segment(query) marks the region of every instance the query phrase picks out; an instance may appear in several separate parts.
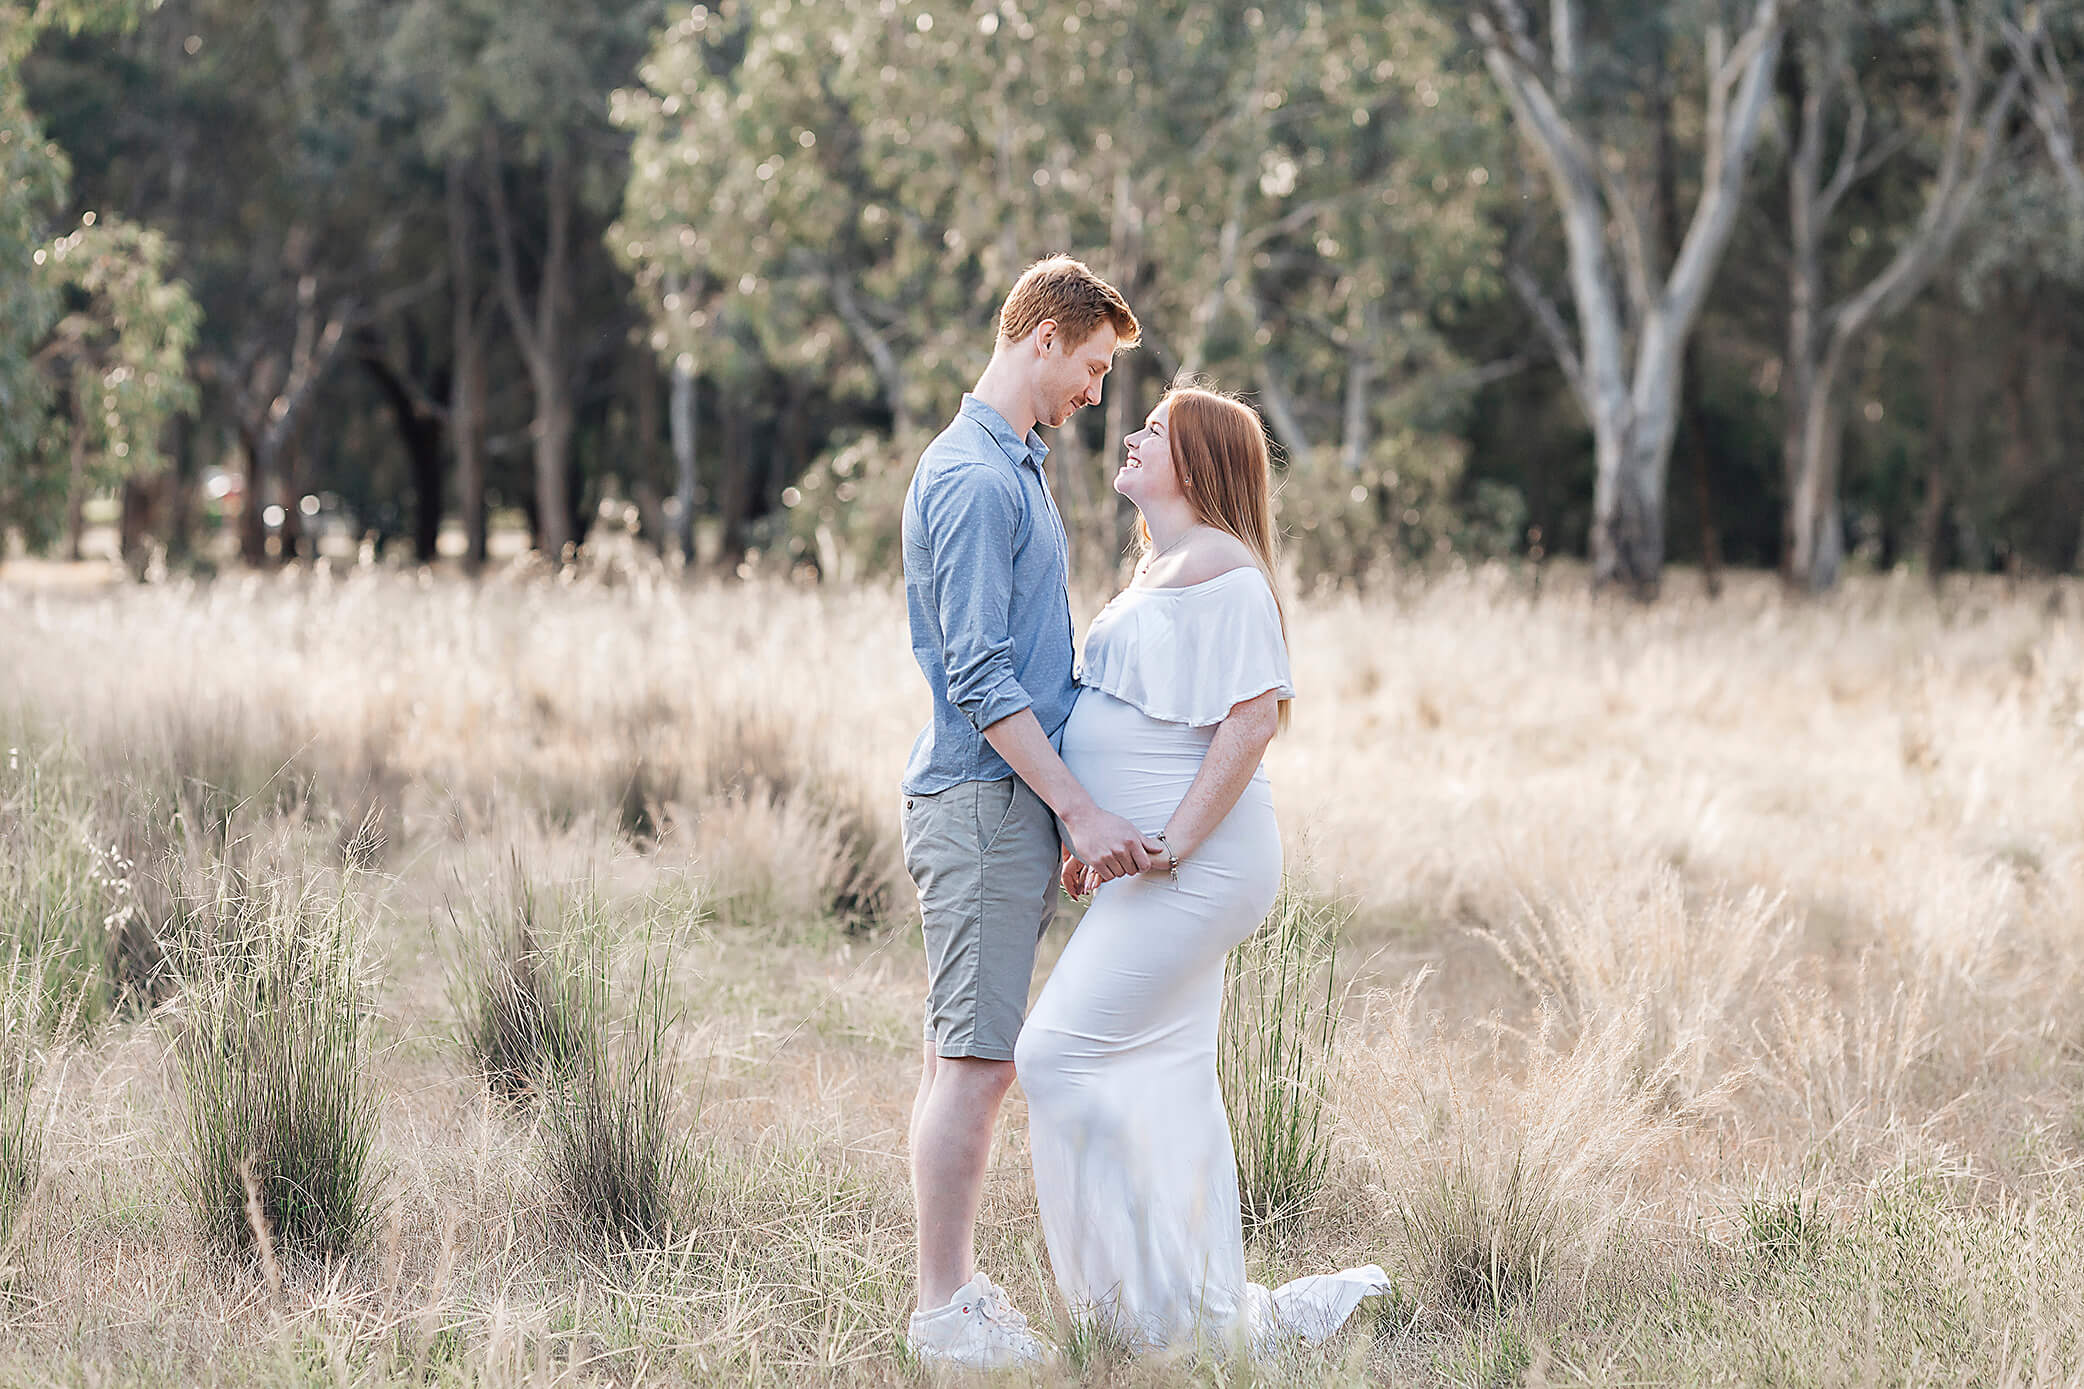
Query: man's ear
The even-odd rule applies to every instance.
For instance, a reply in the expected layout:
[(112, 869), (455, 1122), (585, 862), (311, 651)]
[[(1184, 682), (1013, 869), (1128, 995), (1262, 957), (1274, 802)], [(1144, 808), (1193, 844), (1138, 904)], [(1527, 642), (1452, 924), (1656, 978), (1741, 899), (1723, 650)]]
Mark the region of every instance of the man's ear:
[(1036, 344), (1042, 354), (1047, 355), (1058, 336), (1058, 325), (1055, 320), (1044, 318), (1036, 327)]

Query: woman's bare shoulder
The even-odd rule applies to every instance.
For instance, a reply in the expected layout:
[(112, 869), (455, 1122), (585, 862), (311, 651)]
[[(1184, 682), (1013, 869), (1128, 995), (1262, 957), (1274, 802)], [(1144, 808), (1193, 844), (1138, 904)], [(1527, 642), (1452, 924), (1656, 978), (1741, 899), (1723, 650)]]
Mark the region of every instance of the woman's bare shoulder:
[(1182, 587), (1208, 581), (1234, 569), (1256, 565), (1256, 558), (1245, 543), (1228, 533), (1212, 527), (1204, 527), (1179, 548), (1177, 570), (1165, 577), (1168, 585)]

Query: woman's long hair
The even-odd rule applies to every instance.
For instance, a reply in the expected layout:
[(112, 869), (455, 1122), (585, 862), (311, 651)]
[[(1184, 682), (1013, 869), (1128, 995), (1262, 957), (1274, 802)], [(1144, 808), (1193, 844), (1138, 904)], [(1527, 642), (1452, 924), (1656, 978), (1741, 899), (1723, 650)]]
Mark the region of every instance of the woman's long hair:
[[(1270, 454), (1261, 416), (1249, 405), (1234, 397), (1199, 387), (1178, 385), (1167, 392), (1170, 455), (1196, 520), (1235, 536), (1251, 550), (1274, 596), (1286, 640), (1285, 612), (1277, 578), (1277, 531), (1274, 523)], [(1285, 729), (1289, 720), (1289, 699), (1279, 701), (1278, 727)], [(1140, 516), (1137, 530), (1146, 553), (1152, 542)]]

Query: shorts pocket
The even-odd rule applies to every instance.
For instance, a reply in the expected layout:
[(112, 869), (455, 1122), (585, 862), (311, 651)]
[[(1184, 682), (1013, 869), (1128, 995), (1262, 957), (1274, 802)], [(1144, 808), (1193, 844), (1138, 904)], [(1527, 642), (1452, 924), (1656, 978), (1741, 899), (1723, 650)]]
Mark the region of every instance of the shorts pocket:
[(989, 854), (997, 845), (1008, 828), (1016, 823), (1019, 804), (1017, 779), (1004, 780), (976, 784), (978, 794), (976, 804), (978, 840), (982, 853)]
[(942, 800), (946, 793), (905, 793), (900, 802), (900, 844), (902, 856), (907, 872), (923, 890), (937, 860), (945, 858), (949, 848), (947, 828), (943, 822), (947, 812)]

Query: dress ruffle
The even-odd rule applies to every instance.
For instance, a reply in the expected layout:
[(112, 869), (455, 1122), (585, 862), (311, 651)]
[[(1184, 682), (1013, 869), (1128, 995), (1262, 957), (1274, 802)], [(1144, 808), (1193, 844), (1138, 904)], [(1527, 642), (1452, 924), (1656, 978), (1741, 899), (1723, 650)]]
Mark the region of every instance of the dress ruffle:
[(1091, 623), (1077, 675), (1078, 683), (1121, 699), (1155, 720), (1200, 727), (1221, 723), (1235, 704), (1275, 690), (1284, 699), (1295, 695), (1276, 598), (1258, 568), (1244, 565), (1199, 584), (1173, 588), (1132, 587), (1117, 595)]

